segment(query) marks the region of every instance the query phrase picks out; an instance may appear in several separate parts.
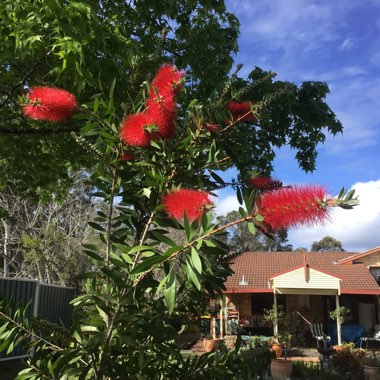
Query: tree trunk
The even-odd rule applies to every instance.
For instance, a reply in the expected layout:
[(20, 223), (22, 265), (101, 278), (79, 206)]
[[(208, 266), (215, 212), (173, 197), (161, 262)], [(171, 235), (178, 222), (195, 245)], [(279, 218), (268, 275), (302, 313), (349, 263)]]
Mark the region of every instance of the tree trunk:
[(9, 268), (8, 270), (9, 262), (8, 257), (9, 257), (8, 253), (9, 235), (9, 226), (6, 221), (5, 219), (1, 219), (3, 224), (4, 229), (4, 233), (3, 256), (3, 263), (4, 261), (3, 270), (3, 275), (4, 277), (8, 277), (9, 275)]

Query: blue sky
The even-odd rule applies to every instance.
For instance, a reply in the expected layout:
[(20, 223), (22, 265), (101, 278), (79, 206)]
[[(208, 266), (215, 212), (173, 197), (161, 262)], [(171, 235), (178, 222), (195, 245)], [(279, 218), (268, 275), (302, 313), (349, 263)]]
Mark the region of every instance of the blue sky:
[[(227, 8), (239, 18), (241, 25), (239, 43), (240, 50), (234, 61), (245, 64), (240, 74), (245, 76), (256, 66), (276, 72), (278, 79), (291, 81), (299, 84), (303, 81), (324, 81), (328, 83), (331, 92), (326, 100), (344, 126), (344, 134), (330, 138), (318, 148), (317, 170), (311, 174), (306, 174), (299, 169), (293, 152), (288, 149), (281, 149), (276, 158), (274, 176), (289, 184), (302, 183), (319, 183), (327, 186), (330, 192), (335, 194), (343, 187), (356, 189), (360, 196), (361, 204), (357, 209), (350, 211), (336, 210), (332, 215), (332, 221), (326, 225), (289, 232), (289, 240), (295, 247), (302, 246), (309, 248), (312, 242), (329, 234), (341, 241), (347, 251), (363, 251), (380, 245), (380, 51), (380, 0), (336, 0), (332, 1), (302, 0), (253, 0), (239, 1), (227, 0)], [(237, 205), (233, 195), (225, 190), (218, 203), (220, 213), (233, 209)]]

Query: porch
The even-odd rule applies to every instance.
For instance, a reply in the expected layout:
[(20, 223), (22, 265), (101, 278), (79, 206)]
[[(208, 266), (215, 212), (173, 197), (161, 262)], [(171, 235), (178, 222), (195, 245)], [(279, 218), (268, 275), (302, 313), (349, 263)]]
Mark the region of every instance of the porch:
[[(232, 293), (226, 294), (227, 324), (227, 333), (234, 332), (229, 328), (232, 324), (233, 320), (246, 335), (256, 335), (273, 336), (274, 334), (272, 323), (265, 322), (263, 317), (265, 309), (270, 309), (274, 304), (274, 293), (264, 292), (266, 293)], [(305, 323), (305, 326), (309, 327), (307, 323), (322, 323), (325, 332), (333, 338), (333, 344), (337, 343), (337, 332), (336, 321), (331, 320), (328, 314), (336, 308), (336, 297), (331, 295), (289, 294), (276, 294), (277, 301), (277, 305), (281, 305), (286, 312), (296, 312)], [(351, 317), (349, 321), (342, 326), (342, 341), (349, 341), (351, 336), (357, 341), (359, 337), (355, 336), (355, 331), (363, 331), (360, 326), (364, 326), (365, 333), (371, 334), (375, 325), (379, 323), (378, 302), (378, 296), (374, 295), (352, 295), (344, 294), (339, 296), (339, 302), (340, 306), (345, 306), (351, 310)], [(307, 333), (306, 340), (309, 345), (315, 345), (315, 341), (312, 340), (311, 333)]]

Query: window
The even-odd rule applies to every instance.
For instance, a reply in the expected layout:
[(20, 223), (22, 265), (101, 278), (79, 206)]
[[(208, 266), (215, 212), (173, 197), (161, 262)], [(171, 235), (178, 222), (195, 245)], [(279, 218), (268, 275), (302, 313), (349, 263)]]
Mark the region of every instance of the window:
[(310, 295), (299, 295), (298, 300), (298, 308), (300, 311), (305, 310), (310, 310)]

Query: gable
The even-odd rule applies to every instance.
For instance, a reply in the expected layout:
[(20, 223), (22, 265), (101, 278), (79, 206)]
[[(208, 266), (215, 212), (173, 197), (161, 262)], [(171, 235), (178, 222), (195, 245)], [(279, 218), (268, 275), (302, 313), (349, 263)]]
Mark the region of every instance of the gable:
[(338, 264), (346, 264), (363, 263), (366, 267), (373, 266), (380, 266), (380, 247), (376, 247), (372, 249), (362, 253), (352, 255), (346, 258), (344, 258), (338, 261)]
[(301, 267), (294, 270), (272, 277), (271, 283), (272, 288), (299, 289), (306, 289), (310, 290), (315, 289), (331, 289), (340, 290), (340, 279), (334, 276), (312, 268), (306, 267)]

